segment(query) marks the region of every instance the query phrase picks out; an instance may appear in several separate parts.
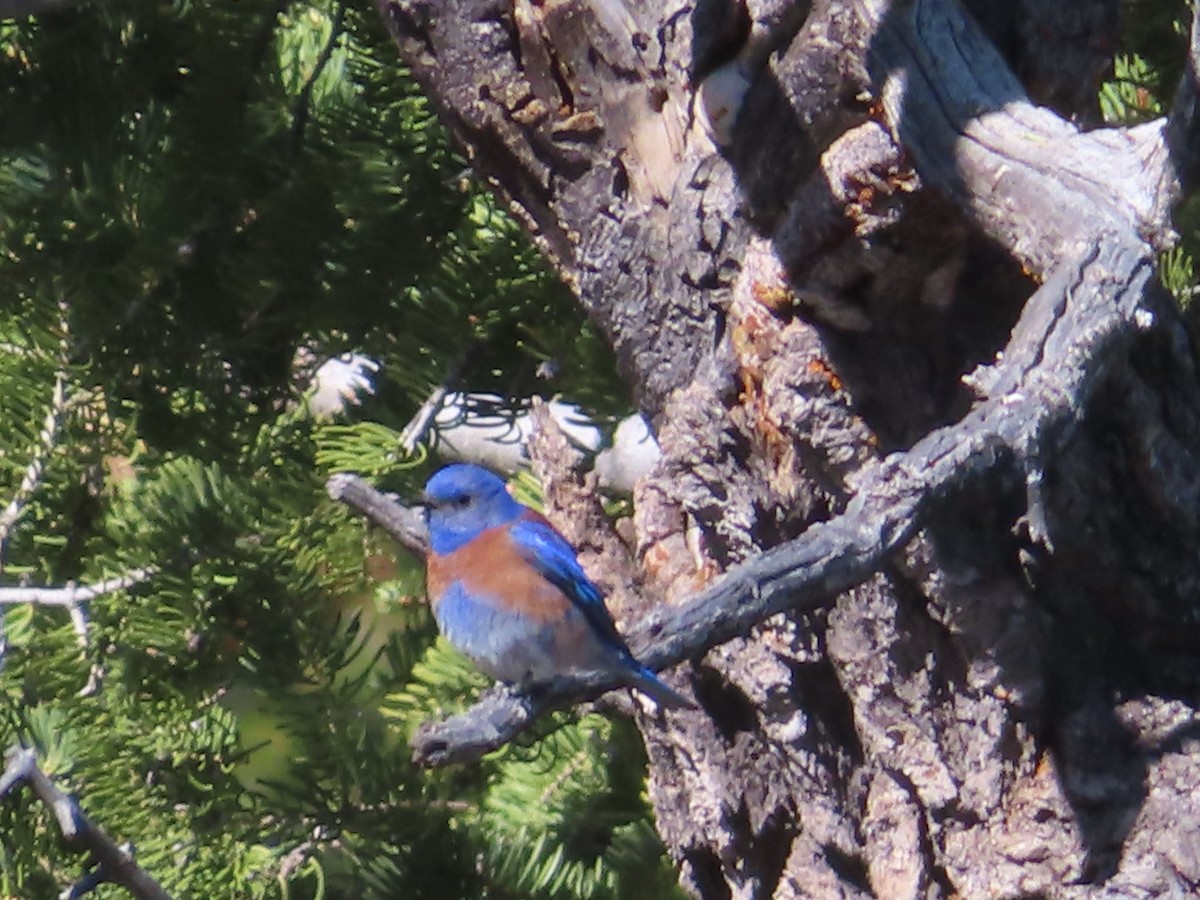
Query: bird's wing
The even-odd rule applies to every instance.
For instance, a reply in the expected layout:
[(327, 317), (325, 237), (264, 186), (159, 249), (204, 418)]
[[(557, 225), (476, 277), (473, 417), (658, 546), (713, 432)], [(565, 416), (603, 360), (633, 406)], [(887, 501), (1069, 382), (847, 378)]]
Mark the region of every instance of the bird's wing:
[(580, 565), (572, 547), (553, 527), (543, 521), (527, 519), (514, 523), (509, 530), (513, 545), (527, 562), (544, 577), (561, 590), (583, 614), (590, 625), (601, 638), (612, 643), (626, 655), (629, 651), (616, 629), (599, 589), (590, 581)]

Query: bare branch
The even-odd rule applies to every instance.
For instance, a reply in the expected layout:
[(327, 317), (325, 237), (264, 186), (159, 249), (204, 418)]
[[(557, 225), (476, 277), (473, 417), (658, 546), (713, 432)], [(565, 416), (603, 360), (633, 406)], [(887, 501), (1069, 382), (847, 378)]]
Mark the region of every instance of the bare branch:
[(1158, 196), (1163, 170), (1152, 165), (1145, 147), (1121, 128), (1082, 132), (1049, 110), (1033, 105), (991, 42), (971, 22), (958, 4), (934, 0), (920, 0), (910, 6), (898, 6), (878, 0), (861, 0), (862, 15), (877, 26), (868, 57), (889, 123), (913, 158), (922, 179), (962, 204), (988, 234), (1005, 246), (1034, 274), (1045, 277), (1061, 260), (1077, 252), (1080, 239), (1104, 229), (1119, 232), (1131, 229), (1162, 249), (1175, 237)]
[[(1154, 297), (1153, 263), (1147, 247), (1112, 236), (1085, 261), (1062, 266), (1030, 300), (1003, 360), (989, 376), (989, 398), (956, 425), (934, 431), (907, 452), (890, 456), (866, 475), (843, 516), (815, 526), (799, 537), (730, 570), (717, 584), (678, 607), (658, 607), (626, 634), (633, 652), (655, 671), (697, 657), (709, 648), (739, 636), (780, 611), (821, 605), (871, 576), (914, 535), (935, 504), (971, 480), (1003, 464), (1025, 478), (1040, 478), (1039, 461), (1069, 430), (1105, 368), (1142, 324), (1153, 321)], [(511, 740), (545, 712), (596, 697), (616, 685), (598, 678), (557, 680), (527, 695), (503, 687), (491, 689), (473, 708), (444, 722), (423, 725), (413, 739), (413, 759), (421, 765), (440, 765), (472, 759)]]
[[(707, 649), (741, 635), (780, 611), (827, 602), (877, 572), (886, 559), (912, 537), (932, 505), (968, 481), (1004, 463), (1031, 480), (1040, 477), (1039, 462), (1074, 422), (1102, 371), (1133, 334), (1154, 321), (1153, 268), (1149, 247), (1116, 235), (1106, 235), (1083, 261), (1063, 265), (1030, 300), (1001, 363), (974, 378), (988, 398), (957, 425), (933, 432), (907, 452), (889, 457), (865, 477), (844, 516), (815, 526), (799, 538), (731, 570), (718, 584), (679, 607), (655, 609), (627, 635), (635, 654), (657, 670), (699, 656)], [(596, 697), (615, 685), (601, 677), (555, 681), (526, 696), (503, 686), (489, 691), (474, 708), (445, 722), (423, 726), (413, 740), (414, 758), (423, 765), (439, 765), (471, 759), (512, 739), (546, 711)], [(415, 553), (424, 550), (416, 514), (350, 476), (334, 476), (329, 491), (384, 526)]]
[(26, 603), (46, 606), (73, 607), (102, 595), (125, 589), (148, 580), (157, 573), (157, 569), (152, 566), (132, 570), (125, 574), (88, 585), (70, 585), (58, 588), (29, 586), (13, 587), (0, 587), (0, 605), (5, 605)]
[(419, 555), (424, 555), (428, 542), (426, 524), (419, 510), (406, 507), (390, 496), (378, 491), (361, 478), (352, 474), (339, 473), (330, 477), (327, 482), (327, 491), (332, 499), (344, 502), (382, 528), (408, 550)]
[[(0, 777), (0, 799), (24, 783), (52, 813), (65, 840), (86, 850), (94, 861), (94, 870), (83, 879), (90, 885), (107, 882), (123, 887), (139, 900), (171, 900), (170, 895), (147, 873), (137, 865), (128, 846), (120, 846), (105, 832), (88, 818), (74, 799), (63, 793), (39, 767), (33, 749), (15, 746), (6, 753), (6, 769)], [(63, 896), (81, 896), (78, 883), (75, 888), (68, 889)]]
[[(61, 588), (29, 586), (0, 587), (0, 607), (5, 605), (28, 604), (67, 608), (80, 648), (86, 649), (89, 642), (89, 626), (85, 604), (99, 596), (128, 588), (151, 579), (158, 571), (155, 567), (145, 567), (132, 570), (120, 576), (88, 585), (70, 584)], [(99, 687), (103, 674), (100, 665), (93, 665), (86, 685), (80, 690), (80, 696), (92, 695)], [(3, 657), (3, 644), (0, 640), (0, 657)]]
[[(641, 721), (654, 776), (650, 788), (666, 843), (693, 893), (916, 895), (982, 884), (1161, 894), (1156, 866), (1189, 872), (1184, 842), (1157, 826), (1187, 819), (1187, 792), (1161, 792), (1159, 771), (1141, 768), (1146, 732), (1111, 707), (1109, 632), (1144, 620), (1137, 607), (1155, 607), (1168, 628), (1184, 623), (1196, 580), (1190, 561), (1174, 607), (1156, 590), (1175, 580), (1135, 552), (1105, 553), (1127, 534), (1125, 503), (1133, 516), (1149, 493), (1163, 510), (1148, 517), (1144, 545), (1194, 532), (1195, 361), (1178, 314), (1153, 281), (1153, 251), (1171, 242), (1166, 119), (1138, 128), (1082, 132), (1032, 103), (961, 7), (994, 9), (999, 39), (1036, 28), (1008, 6), (954, 0), (847, 0), (806, 6), (813, 12), (748, 82), (733, 139), (722, 155), (700, 159), (710, 142), (698, 127), (674, 135), (681, 45), (693, 43), (684, 5), (379, 0), (406, 61), (435, 96), (480, 173), (500, 186), (530, 221), (563, 278), (607, 331), (641, 405), (658, 417), (665, 458), (638, 532), (659, 598), (672, 598), (631, 630), (633, 650), (655, 667), (695, 656), (724, 635), (762, 629), (707, 655), (694, 685), (710, 713)], [(540, 713), (601, 692), (607, 685), (575, 682), (489, 691), (474, 711), (425, 727), (413, 744), (425, 764), (470, 759), (519, 733)], [(1065, 34), (1057, 27), (1077, 12), (1089, 15), (1116, 0), (1069, 0), (1070, 15), (1027, 42), (1033, 53), (1086, 56), (1087, 69), (1051, 60), (1052, 76), (1092, 74), (1106, 47), (1101, 27)], [(774, 367), (827, 352), (838, 373), (836, 419)], [(801, 277), (820, 289), (826, 271), (836, 297), (866, 314), (808, 330)], [(907, 380), (959, 326), (998, 313), (933, 377)], [(1037, 98), (1088, 92), (1061, 82), (1002, 44)], [(746, 335), (731, 312), (743, 287), (761, 287), (762, 331)], [(732, 570), (727, 580), (689, 598), (692, 585), (733, 560), (808, 529), (794, 541)], [(769, 872), (727, 848), (787, 832)], [(788, 277), (747, 278), (746, 258), (773, 244)], [(829, 602), (840, 588), (876, 572), (828, 615), (762, 616)], [(1007, 343), (1003, 355), (966, 378), (977, 405), (964, 417), (953, 379)], [(842, 425), (851, 413), (929, 403), (928, 412)], [(703, 556), (689, 560), (682, 533), (694, 511), (706, 537)], [(1006, 343), (1002, 334), (1036, 285), (1045, 282)], [(779, 235), (780, 217), (799, 211), (794, 235)], [(906, 283), (894, 259), (919, 255)], [(927, 321), (935, 308), (954, 313), (944, 328)], [(837, 860), (863, 861), (851, 884)], [(1152, 671), (1156, 640), (1136, 643)], [(1180, 669), (1196, 641), (1178, 635)], [(720, 815), (746, 803), (748, 825)], [(908, 451), (871, 463), (877, 446)], [(767, 794), (746, 798), (747, 777)], [(829, 458), (852, 462), (827, 476)]]
[[(1151, 327), (1162, 308), (1153, 281), (1153, 246), (1164, 246), (1173, 237), (1158, 190), (1164, 170), (1145, 142), (1114, 128), (1085, 133), (1029, 100), (1003, 60), (956, 3), (934, 0), (900, 4), (877, 0), (858, 0), (852, 4), (868, 31), (866, 55), (886, 124), (915, 164), (922, 181), (964, 207), (983, 230), (1045, 283), (1029, 302), (1000, 362), (973, 374), (983, 401), (958, 424), (934, 431), (905, 453), (890, 457), (862, 478), (846, 513), (736, 568), (714, 587), (678, 607), (657, 609), (629, 633), (631, 648), (654, 669), (676, 663), (741, 634), (780, 610), (821, 603), (870, 576), (914, 534), (931, 508), (966, 481), (1001, 465), (1030, 484), (1031, 519), (1037, 521), (1037, 485), (1044, 459), (1071, 433), (1098, 380), (1139, 329)], [(471, 84), (457, 84), (463, 68), (506, 65), (505, 53), (497, 49), (482, 63), (477, 40), (469, 52), (402, 0), (379, 0), (386, 19), (419, 78), (441, 88), (452, 127), (467, 139), (495, 128), (515, 156), (529, 135), (490, 120)], [(489, 692), (476, 708), (443, 724), (425, 726), (414, 739), (414, 757), (426, 765), (470, 758), (518, 734), (539, 713), (599, 694), (609, 685), (596, 681), (555, 682), (526, 697), (504, 689)], [(608, 221), (588, 206), (589, 222), (571, 221), (567, 204), (558, 218), (511, 176), (504, 184), (541, 227), (543, 245), (569, 275), (596, 244), (628, 265), (627, 248), (593, 222)], [(599, 264), (580, 279), (580, 299), (603, 320), (607, 312), (590, 293), (586, 277), (606, 272)], [(657, 383), (648, 362), (632, 368), (651, 396)], [(585, 231), (577, 255), (559, 231), (564, 225)], [(496, 161), (481, 153), (478, 164), (488, 175)], [(641, 232), (621, 232), (626, 243), (641, 239)], [(627, 335), (613, 332), (619, 354)], [(786, 58), (775, 71), (789, 78)], [(694, 217), (694, 204), (679, 202)]]
[[(431, 429), (435, 427), (435, 422), (445, 403), (447, 397), (457, 384), (465, 362), (468, 357), (476, 348), (476, 344), (471, 344), (451, 367), (441, 384), (436, 387), (417, 412), (402, 430), (399, 441), (403, 450), (410, 456), (414, 454), (418, 445), (422, 443)], [(458, 394), (460, 398), (466, 395)]]
[(440, 411), (449, 390), (449, 380), (436, 387), (417, 412), (402, 430), (399, 439), (400, 447), (410, 456), (414, 454), (418, 445), (422, 442), (432, 426), (437, 415)]

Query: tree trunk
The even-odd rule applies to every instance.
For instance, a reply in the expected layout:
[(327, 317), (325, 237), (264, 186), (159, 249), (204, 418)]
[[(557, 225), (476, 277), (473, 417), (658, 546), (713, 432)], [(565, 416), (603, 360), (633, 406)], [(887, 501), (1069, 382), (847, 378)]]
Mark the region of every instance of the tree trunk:
[[(1057, 4), (938, 0), (696, 0), (378, 0), (405, 63), (426, 88), (478, 171), (508, 200), (611, 343), (660, 440), (664, 458), (635, 491), (636, 572), (611, 554), (593, 557), (597, 581), (662, 603), (633, 644), (659, 663), (688, 658), (669, 678), (699, 699), (701, 710), (642, 716), (657, 823), (688, 890), (699, 897), (1185, 896), (1200, 890), (1200, 601), (1200, 387), (1190, 335), (1153, 273), (1156, 252), (1171, 243), (1169, 211), (1192, 187), (1197, 167), (1197, 40), (1171, 116), (1135, 129), (1093, 129), (1095, 90), (1115, 48), (1116, 0), (1064, 0)], [(725, 606), (688, 600), (705, 585)]]

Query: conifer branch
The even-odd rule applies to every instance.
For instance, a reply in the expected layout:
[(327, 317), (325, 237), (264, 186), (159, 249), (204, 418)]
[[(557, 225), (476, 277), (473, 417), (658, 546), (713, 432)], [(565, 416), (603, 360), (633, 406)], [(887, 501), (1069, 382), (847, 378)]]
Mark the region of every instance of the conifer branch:
[(293, 108), (291, 140), (293, 151), (298, 151), (303, 143), (304, 134), (310, 115), (312, 96), (316, 83), (332, 58), (334, 52), (343, 34), (346, 9), (346, 3), (339, 3), (331, 27), (330, 34), (301, 90)]
[[(151, 579), (159, 571), (154, 567), (144, 567), (129, 571), (123, 575), (87, 585), (69, 584), (63, 587), (19, 586), (0, 587), (0, 608), (6, 605), (27, 604), (55, 607), (65, 607), (68, 611), (80, 648), (86, 650), (89, 644), (89, 625), (85, 603), (99, 596), (128, 588)], [(98, 665), (93, 665), (86, 685), (80, 692), (81, 697), (93, 694), (98, 688), (104, 673)], [(3, 645), (0, 643), (0, 659), (3, 655)]]
[(56, 376), (50, 404), (35, 448), (20, 484), (10, 502), (0, 514), (0, 569), (3, 565), (4, 552), (13, 529), (21, 518), (42, 480), (47, 460), (57, 444), (59, 434), (67, 405), (66, 374), (61, 370)]
[(131, 845), (118, 845), (107, 833), (88, 818), (74, 799), (63, 793), (38, 766), (35, 751), (15, 745), (6, 753), (6, 767), (0, 778), (0, 800), (20, 786), (25, 784), (53, 815), (65, 840), (88, 851), (91, 868), (80, 880), (60, 894), (61, 898), (81, 897), (105, 881), (123, 887), (139, 900), (171, 900), (170, 895), (147, 873), (135, 863)]
[(99, 596), (128, 588), (148, 580), (158, 573), (156, 567), (143, 567), (131, 570), (123, 575), (90, 584), (80, 585), (72, 584), (62, 587), (20, 586), (0, 587), (0, 605), (7, 605), (24, 603), (46, 606), (72, 607), (89, 601)]

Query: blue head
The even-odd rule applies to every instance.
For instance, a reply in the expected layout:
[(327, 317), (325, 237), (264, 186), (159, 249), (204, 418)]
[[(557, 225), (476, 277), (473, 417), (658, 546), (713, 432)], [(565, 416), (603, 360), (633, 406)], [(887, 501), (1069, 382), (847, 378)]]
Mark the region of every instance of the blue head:
[(428, 522), (431, 546), (436, 554), (449, 553), (471, 540), (485, 530), (512, 522), (524, 512), (525, 508), (508, 493), (503, 480), (484, 468), (469, 464), (453, 464), (440, 469), (426, 482), (424, 500), (428, 510)]

